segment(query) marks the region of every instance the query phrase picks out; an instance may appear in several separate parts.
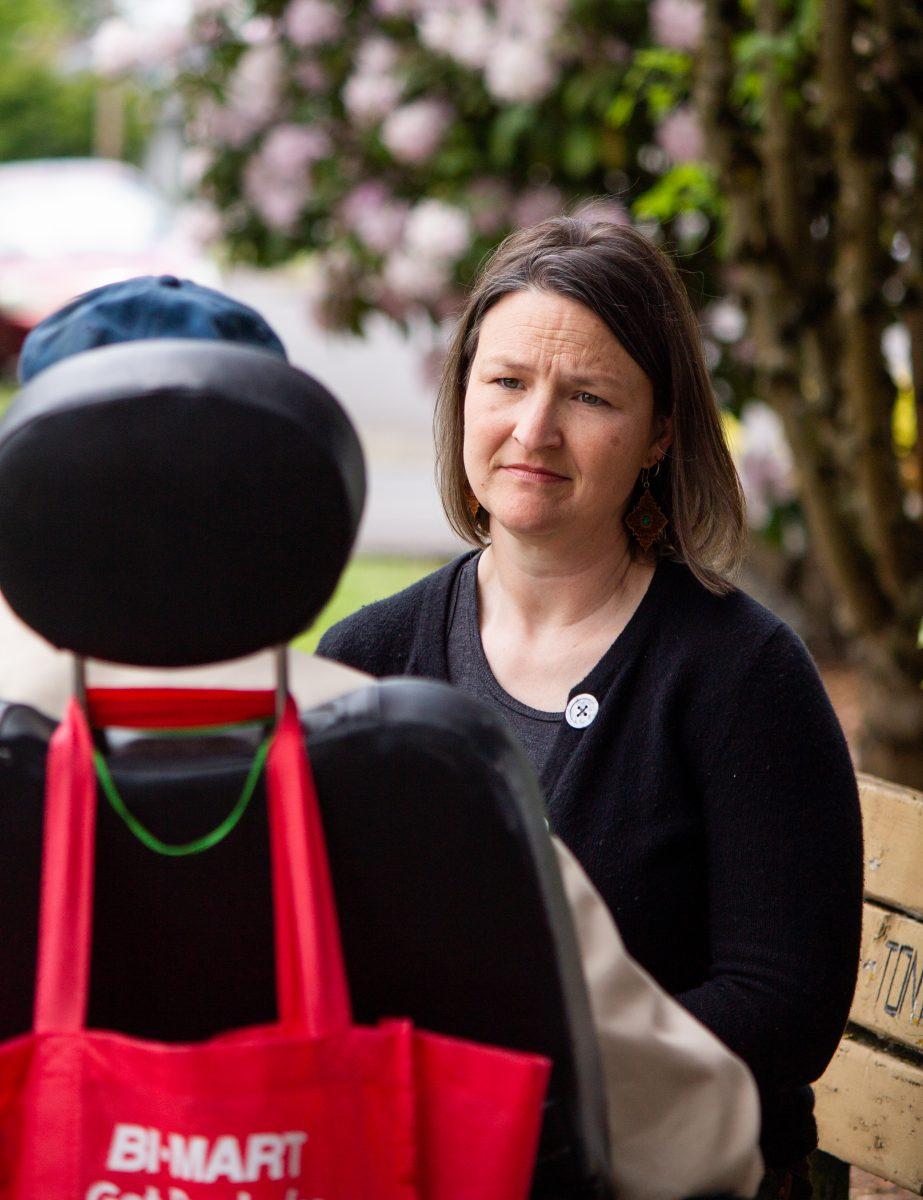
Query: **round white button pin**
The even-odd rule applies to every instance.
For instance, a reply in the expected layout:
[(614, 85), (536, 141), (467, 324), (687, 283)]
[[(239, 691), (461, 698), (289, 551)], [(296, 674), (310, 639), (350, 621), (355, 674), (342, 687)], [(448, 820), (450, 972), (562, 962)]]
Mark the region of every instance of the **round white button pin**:
[(583, 693), (572, 698), (565, 709), (565, 717), (568, 724), (575, 729), (582, 729), (590, 725), (594, 720), (598, 712), (599, 704), (595, 697), (588, 693)]

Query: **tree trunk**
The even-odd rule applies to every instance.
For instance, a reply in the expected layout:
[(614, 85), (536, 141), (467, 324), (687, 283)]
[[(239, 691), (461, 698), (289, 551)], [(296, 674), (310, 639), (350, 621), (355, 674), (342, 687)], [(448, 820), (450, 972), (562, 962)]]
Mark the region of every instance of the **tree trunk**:
[[(923, 652), (916, 645), (916, 629), (923, 611), (923, 526), (908, 517), (889, 431), (893, 390), (883, 368), (879, 337), (888, 315), (880, 296), (885, 261), (879, 239), (880, 199), (886, 180), (889, 135), (877, 137), (878, 151), (870, 151), (868, 100), (857, 90), (853, 43), (858, 9), (852, 0), (821, 0), (820, 110), (802, 99), (769, 50), (763, 69), (763, 126), (757, 135), (733, 108), (734, 42), (742, 11), (732, 0), (705, 0), (705, 23), (696, 94), (711, 162), (716, 166), (728, 206), (725, 242), (729, 278), (746, 306), (762, 395), (781, 415), (799, 472), (801, 498), (812, 543), (835, 596), (861, 677), (863, 720), (859, 750), (862, 769), (923, 790)], [(792, 9), (780, 0), (756, 0), (756, 23), (768, 46), (791, 27)], [(824, 152), (811, 158), (806, 149), (817, 136), (819, 111), (825, 116), (830, 136)], [(810, 222), (825, 212), (829, 231), (818, 246)]]

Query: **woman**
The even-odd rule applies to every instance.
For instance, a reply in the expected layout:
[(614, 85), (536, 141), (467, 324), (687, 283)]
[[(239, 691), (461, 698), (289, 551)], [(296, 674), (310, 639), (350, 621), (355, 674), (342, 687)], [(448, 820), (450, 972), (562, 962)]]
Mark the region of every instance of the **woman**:
[(775, 1186), (788, 1187), (816, 1139), (809, 1082), (820, 1076), (840, 1038), (853, 992), (860, 931), (861, 845), (856, 785), (845, 742), (809, 655), (789, 627), (726, 581), (742, 550), (743, 508), (740, 487), (722, 435), (695, 321), (683, 288), (665, 256), (630, 228), (559, 217), (514, 235), (501, 246), (474, 287), (448, 355), (436, 416), (441, 496), (452, 527), (479, 547), (404, 592), (352, 616), (325, 635), (318, 652), (376, 675), (413, 674), (449, 679), (502, 711), (525, 745), (541, 777), (552, 827), (575, 854), (609, 906), (632, 956), (750, 1066), (760, 1088), (763, 1111), (762, 1149)]

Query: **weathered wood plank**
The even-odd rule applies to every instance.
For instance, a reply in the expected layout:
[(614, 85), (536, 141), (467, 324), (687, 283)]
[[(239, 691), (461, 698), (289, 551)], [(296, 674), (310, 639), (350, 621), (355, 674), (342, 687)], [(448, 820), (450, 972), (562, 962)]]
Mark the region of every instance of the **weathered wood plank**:
[(865, 890), (868, 897), (923, 916), (923, 793), (860, 774), (859, 779), (863, 815), (865, 850)]
[(860, 966), (856, 992), (850, 1017), (853, 1022), (882, 1036), (898, 1041), (916, 1051), (923, 1051), (923, 922), (887, 910), (875, 904), (865, 903), (864, 908)]
[(923, 1068), (894, 1057), (847, 1035), (842, 1041), (830, 1066), (815, 1087), (820, 1146), (825, 1152), (923, 1195)]

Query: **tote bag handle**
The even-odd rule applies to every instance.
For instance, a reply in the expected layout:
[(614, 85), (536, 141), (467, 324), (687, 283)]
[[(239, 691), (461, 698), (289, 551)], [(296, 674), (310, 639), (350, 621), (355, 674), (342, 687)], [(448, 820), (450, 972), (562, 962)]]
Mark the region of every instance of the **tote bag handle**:
[[(317, 797), (295, 704), (290, 695), (273, 737), (267, 760), (267, 795), (273, 890), (277, 999), (280, 1026), (287, 1031), (318, 1038), (345, 1029), (352, 1021), (342, 948)], [(72, 698), (50, 743), (47, 763), (36, 992), (33, 1025), (35, 1032), (74, 1032), (85, 1026), (89, 985), (97, 792), (90, 727), (84, 709)], [(238, 692), (221, 689), (89, 689), (86, 703), (93, 724), (143, 728), (194, 728), (272, 717), (276, 695), (271, 691)]]

